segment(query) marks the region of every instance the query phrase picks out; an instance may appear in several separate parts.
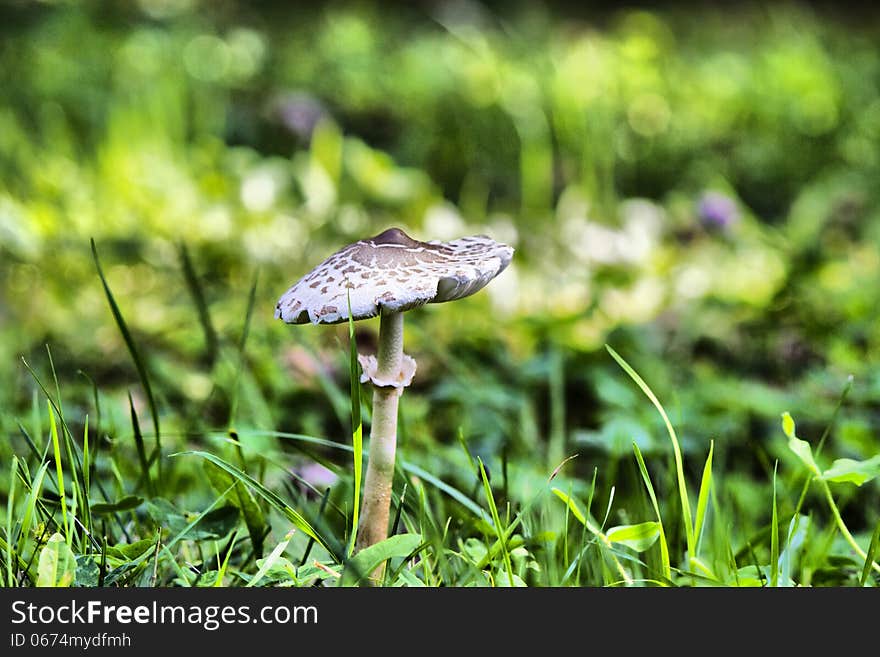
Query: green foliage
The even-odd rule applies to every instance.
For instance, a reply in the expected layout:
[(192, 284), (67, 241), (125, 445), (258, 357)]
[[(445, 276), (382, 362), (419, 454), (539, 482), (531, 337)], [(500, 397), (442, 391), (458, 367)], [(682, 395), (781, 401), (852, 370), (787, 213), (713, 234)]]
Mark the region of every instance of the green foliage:
[(400, 534), (388, 538), (364, 549), (347, 561), (343, 571), (340, 586), (350, 586), (361, 582), (371, 574), (375, 569), (386, 561), (395, 557), (407, 557), (417, 550), (422, 541), (422, 537), (417, 534)]
[[(558, 4), (505, 9), (440, 2), (424, 10), (370, 2), (268, 12), (234, 1), (212, 15), (196, 3), (136, 3), (122, 11), (105, 3), (6, 3), (0, 15), (0, 371), (0, 500), (0, 578), (5, 586), (331, 586), (358, 584), (383, 561), (387, 586), (877, 586), (880, 581), (880, 448), (875, 423), (880, 384), (880, 256), (880, 60), (878, 23), (797, 2), (770, 7), (569, 10)], [(517, 248), (512, 266), (478, 295), (408, 313), (406, 348), (419, 362), (415, 381), (401, 401), (397, 471), (393, 486), (394, 536), (373, 553), (354, 554), (368, 408), (355, 354), (374, 345), (376, 325), (286, 326), (272, 317), (273, 303), (288, 286), (334, 250), (392, 225), (428, 241), (484, 232)]]
[(73, 583), (76, 571), (76, 557), (62, 535), (56, 532), (49, 539), (40, 552), (38, 567), (37, 587), (70, 587)]
[(853, 483), (860, 486), (880, 475), (880, 454), (870, 459), (862, 461), (858, 461), (851, 459), (838, 459), (834, 461), (830, 468), (826, 469), (822, 474), (822, 478), (828, 481), (841, 483), (846, 482)]

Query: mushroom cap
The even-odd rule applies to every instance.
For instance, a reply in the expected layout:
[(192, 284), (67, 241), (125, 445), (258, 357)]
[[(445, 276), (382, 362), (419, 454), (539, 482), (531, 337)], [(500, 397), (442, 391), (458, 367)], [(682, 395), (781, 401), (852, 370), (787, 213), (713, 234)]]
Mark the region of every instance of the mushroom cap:
[(429, 303), (440, 303), (468, 296), (480, 290), (510, 264), (514, 249), (483, 235), (465, 237), (448, 242), (423, 242), (415, 240), (398, 228), (390, 228), (376, 236), (353, 243), (336, 252), (287, 290), (276, 304), (275, 317), (292, 324), (314, 323), (334, 324), (348, 320), (348, 293), (354, 321), (377, 316), (383, 311), (392, 312), (404, 311)]

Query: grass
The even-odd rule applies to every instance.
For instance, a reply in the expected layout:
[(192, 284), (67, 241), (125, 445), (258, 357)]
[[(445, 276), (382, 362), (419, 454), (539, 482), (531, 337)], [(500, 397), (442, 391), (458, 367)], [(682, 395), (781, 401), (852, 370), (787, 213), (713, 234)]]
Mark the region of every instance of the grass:
[[(5, 93), (0, 117), (0, 510), (0, 581), (9, 587), (51, 582), (87, 586), (325, 586), (360, 584), (360, 571), (385, 559), (384, 585), (679, 586), (877, 586), (879, 515), (877, 423), (880, 286), (878, 160), (880, 150), (877, 24), (795, 2), (781, 7), (567, 11), (560, 5), (499, 13), (481, 5), (481, 18), (465, 30), (433, 10), (394, 11), (370, 1), (300, 13), (230, 10), (206, 17), (197, 3), (183, 3), (162, 20), (143, 7), (109, 14), (72, 3), (13, 3), (1, 10), (8, 46), (0, 54)], [(485, 292), (452, 307), (419, 309), (406, 329), (421, 371), (401, 404), (392, 534), (400, 537), (362, 558), (354, 553), (371, 408), (352, 356), (374, 340), (370, 322), (317, 331), (272, 322), (272, 303), (291, 274), (313, 264), (313, 256), (396, 223), (428, 239), (480, 231), (516, 245), (516, 264)], [(315, 111), (309, 129), (287, 119)]]
[[(394, 533), (388, 540), (353, 555), (363, 458), (362, 427), (370, 412), (360, 404), (354, 325), (350, 323), (348, 356), (351, 411), (351, 445), (312, 435), (238, 428), (201, 435), (206, 448), (164, 452), (159, 437), (158, 403), (147, 394), (154, 434), (143, 433), (133, 393), (127, 393), (131, 435), (111, 440), (87, 420), (99, 408), (64, 412), (64, 384), (56, 375), (50, 350), (46, 356), (55, 389), (51, 394), (29, 362), (24, 362), (45, 405), (35, 403), (30, 432), (15, 418), (29, 448), (11, 459), (0, 555), (4, 586), (355, 586), (384, 562), (386, 586), (792, 586), (822, 583), (857, 586), (877, 586), (880, 526), (867, 538), (852, 535), (837, 499), (878, 477), (880, 457), (866, 460), (837, 459), (826, 469), (817, 464), (824, 442), (851, 386), (849, 381), (816, 449), (797, 436), (793, 417), (783, 412), (778, 439), (784, 441), (793, 459), (774, 462), (765, 500), (767, 524), (755, 523), (762, 513), (741, 521), (729, 506), (730, 490), (714, 466), (715, 442), (710, 439), (700, 478), (685, 456), (672, 421), (652, 388), (614, 348), (606, 347), (611, 357), (657, 412), (669, 438), (672, 468), (662, 453), (647, 459), (635, 441), (629, 470), (615, 466), (620, 480), (597, 488), (598, 464), (589, 483), (577, 474), (574, 453), (547, 470), (532, 463), (504, 462), (500, 480), (470, 448), (467, 435), (460, 429), (457, 444), (437, 445), (429, 460), (404, 444), (396, 478)], [(287, 475), (286, 452), (259, 452), (243, 446), (257, 439), (270, 439), (315, 457), (336, 476), (326, 489), (297, 489)], [(143, 388), (148, 390), (147, 348), (138, 345), (101, 269), (94, 243), (93, 257), (113, 317), (132, 358)], [(466, 472), (457, 481), (473, 482), (466, 490), (430, 470)], [(242, 336), (234, 379), (240, 380), (246, 359)], [(210, 351), (222, 354), (219, 336), (205, 329)], [(248, 300), (244, 336), (254, 304), (255, 285)], [(199, 287), (191, 264), (185, 266), (190, 287)], [(563, 414), (557, 383), (554, 417)], [(602, 500), (604, 509), (601, 521), (590, 511)], [(211, 325), (207, 309), (200, 310), (205, 327)], [(695, 513), (689, 502), (697, 482)], [(166, 432), (175, 445), (187, 442)], [(558, 420), (552, 448), (558, 450)]]

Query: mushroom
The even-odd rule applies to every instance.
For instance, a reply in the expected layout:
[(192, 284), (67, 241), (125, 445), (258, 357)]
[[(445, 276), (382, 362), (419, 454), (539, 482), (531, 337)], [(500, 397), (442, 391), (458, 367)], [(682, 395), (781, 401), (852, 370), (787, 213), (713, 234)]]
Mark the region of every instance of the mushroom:
[(403, 391), (411, 382), (416, 370), (416, 360), (403, 353), (403, 312), (430, 303), (441, 303), (466, 297), (480, 290), (507, 267), (513, 255), (513, 248), (482, 235), (465, 237), (448, 242), (425, 242), (414, 240), (399, 228), (389, 228), (378, 235), (350, 244), (333, 254), (290, 288), (276, 303), (275, 317), (292, 324), (333, 324), (348, 321), (349, 302), (353, 321), (380, 316), (377, 356), (358, 355), (362, 370), (361, 382), (372, 382), (374, 389), (369, 455), (356, 548), (360, 550), (385, 539), (387, 535), (396, 445), (398, 400)]

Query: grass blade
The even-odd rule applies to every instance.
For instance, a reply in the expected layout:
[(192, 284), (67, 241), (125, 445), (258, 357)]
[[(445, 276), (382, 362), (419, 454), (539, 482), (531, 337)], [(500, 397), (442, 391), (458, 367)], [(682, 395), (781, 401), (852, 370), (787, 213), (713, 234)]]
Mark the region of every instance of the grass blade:
[(82, 493), (82, 507), (85, 520), (86, 531), (91, 534), (92, 528), (92, 523), (89, 491), (90, 487), (90, 479), (91, 457), (89, 446), (88, 434), (89, 430), (89, 418), (87, 414), (84, 420), (83, 443), (83, 469), (82, 474), (83, 478), (81, 487)]
[(29, 535), (34, 516), (36, 506), (42, 492), (43, 482), (50, 463), (46, 460), (37, 471), (31, 482), (29, 492), (25, 502), (21, 525), (19, 529), (17, 551), (19, 555), (23, 553), (26, 541)]
[(328, 543), (312, 526), (304, 517), (286, 503), (282, 498), (247, 474), (216, 455), (196, 450), (176, 453), (171, 456), (178, 456), (191, 455), (206, 459), (227, 472), (259, 495), (280, 512), (298, 528), (317, 542), (329, 552), (335, 556), (335, 552)]
[[(224, 552), (224, 556), (217, 573), (213, 587), (218, 588), (223, 588), (223, 579), (228, 568), (229, 561), (233, 552), (238, 535), (238, 530), (235, 530), (228, 542), (226, 550)], [(159, 553), (157, 550), (157, 558)]]
[(633, 447), (637, 460), (642, 478), (646, 487), (659, 524), (659, 542), (661, 553), (661, 563), (662, 575), (667, 581), (671, 581), (671, 567), (668, 546), (665, 535), (665, 532), (655, 492), (643, 457), (637, 443), (633, 440)]
[(272, 567), (287, 547), (294, 534), (295, 530), (291, 529), (287, 533), (284, 538), (270, 553), (263, 561), (257, 572), (248, 582), (245, 587), (252, 587), (259, 583), (265, 575)]
[(771, 527), (770, 573), (770, 587), (777, 587), (779, 584), (779, 533), (777, 503), (777, 462), (774, 466), (774, 471), (772, 485), (772, 504)]
[(513, 570), (508, 549), (506, 543), (505, 531), (503, 529), (484, 465), (482, 459), (478, 457), (478, 462), (480, 469), (480, 473), (493, 521), (493, 524), (497, 538), (501, 543), (501, 549), (503, 562), (508, 575), (508, 582), (510, 586), (514, 586), (514, 581)]
[(233, 385), (228, 426), (234, 427), (237, 419), (237, 415), (239, 399), (241, 374), (245, 364), (245, 350), (254, 309), (259, 278), (259, 271), (256, 271), (250, 288), (246, 310), (244, 323), (238, 346), (238, 367)]
[(49, 405), (50, 431), (53, 449), (54, 459), (56, 470), (56, 478), (62, 515), (62, 525), (64, 529), (66, 543), (70, 546), (71, 532), (71, 523), (69, 523), (67, 515), (67, 506), (64, 481), (64, 475), (58, 433), (54, 411), (50, 403)]
[(350, 392), (353, 462), (353, 485), (354, 489), (353, 498), (352, 525), (350, 542), (347, 551), (348, 557), (353, 553), (358, 530), (363, 460), (363, 432), (360, 401), (360, 381), (358, 369), (358, 354), (349, 293), (348, 298), (348, 319), (350, 351)]
[(133, 433), (139, 460), (141, 465), (142, 476), (151, 497), (156, 494), (150, 471), (150, 466), (146, 451), (144, 442), (140, 427), (138, 418), (132, 397), (129, 390), (128, 396)]
[(696, 556), (694, 532), (686, 483), (684, 476), (683, 461), (679, 443), (674, 429), (663, 407), (653, 392), (643, 379), (634, 370), (613, 348), (606, 344), (606, 349), (649, 399), (658, 411), (662, 418), (672, 443), (676, 467), (676, 472), (682, 510), (683, 521), (685, 525), (688, 554), (692, 557)]
[(6, 543), (7, 586), (11, 588), (15, 586), (15, 581), (13, 572), (14, 554), (13, 519), (13, 511), (15, 503), (15, 483), (17, 478), (18, 466), (18, 461), (17, 456), (13, 455), (10, 466), (10, 471), (9, 488), (7, 496)]
[(46, 349), (50, 370), (55, 387), (55, 403), (61, 427), (60, 437), (63, 442), (69, 466), (69, 471), (72, 482), (73, 503), (75, 509), (86, 509), (85, 522), (85, 527), (87, 534), (90, 530), (87, 512), (87, 494), (80, 479), (80, 472), (82, 468), (82, 462), (73, 441), (73, 437), (64, 415), (60, 386), (50, 347), (46, 343)]
[[(553, 487), (551, 491), (564, 502), (574, 517), (592, 534), (599, 540), (600, 544), (604, 549), (604, 554), (607, 554), (614, 564), (623, 581), (630, 586), (633, 582), (632, 578), (629, 574), (623, 567), (614, 552), (612, 544), (606, 535), (600, 530), (595, 521), (587, 511), (586, 515), (578, 506), (575, 500), (569, 495), (557, 487)], [(606, 567), (603, 559), (603, 569)]]
[(880, 550), (880, 523), (879, 521), (873, 533), (872, 538), (867, 551), (864, 565), (859, 578), (859, 583), (863, 588), (866, 584), (871, 570), (871, 565)]
[[(50, 418), (53, 423), (57, 421), (60, 425), (59, 445), (63, 442), (69, 465), (70, 476), (72, 480), (73, 508), (82, 508), (89, 495), (84, 491), (77, 473), (82, 470), (82, 463), (78, 447), (73, 440), (73, 435), (66, 421), (62, 410), (60, 394), (60, 387), (49, 347), (47, 346), (47, 351), (50, 367), (56, 390), (57, 399), (53, 398), (41, 380), (34, 371), (24, 357), (20, 357), (22, 362), (47, 399), (49, 409), (54, 411), (55, 415)], [(18, 424), (30, 447), (35, 447), (23, 427)], [(40, 425), (38, 421), (34, 424), (38, 433), (40, 430)], [(51, 441), (46, 446), (47, 453)]]
[[(329, 500), (330, 490), (328, 486), (325, 490), (322, 496), (321, 502), (318, 513), (319, 517), (323, 517), (325, 511)], [(300, 560), (300, 565), (304, 565), (308, 558), (314, 545), (315, 541), (314, 539), (310, 537)]]
[(100, 436), (101, 430), (101, 410), (100, 397), (97, 385), (93, 378), (81, 369), (76, 372), (87, 381), (92, 391), (95, 409), (95, 417), (96, 419), (94, 428), (96, 435)]
[(694, 530), (696, 541), (696, 552), (695, 556), (699, 556), (702, 533), (708, 505), (712, 482), (712, 466), (714, 450), (714, 441), (710, 441), (710, 447), (704, 468), (698, 497)]
[(157, 452), (161, 455), (161, 444), (160, 423), (155, 400), (145, 366), (131, 334), (106, 279), (100, 263), (94, 239), (90, 239), (91, 248), (95, 265), (108, 301), (111, 311), (136, 368), (142, 386), (146, 395), (153, 422)]
[(186, 284), (196, 308), (198, 319), (204, 335), (206, 354), (209, 363), (213, 365), (217, 358), (219, 347), (218, 337), (213, 325), (202, 287), (194, 268), (185, 243), (181, 242), (178, 247), (178, 252)]
[(263, 541), (269, 530), (262, 510), (251, 492), (243, 483), (236, 481), (232, 475), (209, 462), (204, 462), (204, 471), (213, 488), (227, 496), (229, 503), (238, 508), (245, 522), (255, 555), (261, 556), (263, 549)]
[[(491, 516), (481, 507), (461, 491), (446, 483), (419, 466), (402, 459), (399, 466), (405, 471), (416, 476), (440, 490), (461, 504), (475, 515), (491, 524)], [(294, 440), (345, 451), (353, 451), (353, 446), (309, 435), (274, 431), (241, 431), (239, 435), (264, 436), (271, 436), (283, 439)], [(227, 434), (211, 434), (217, 437), (223, 437)]]

